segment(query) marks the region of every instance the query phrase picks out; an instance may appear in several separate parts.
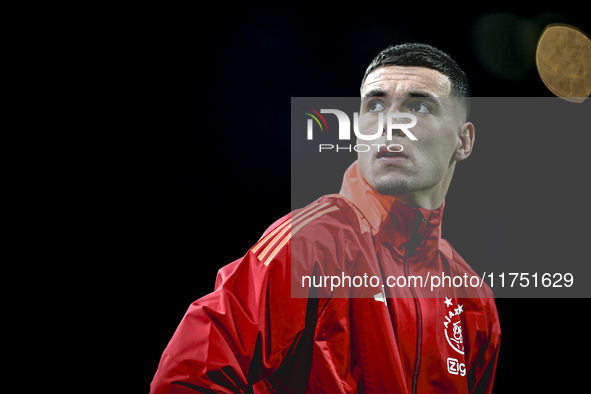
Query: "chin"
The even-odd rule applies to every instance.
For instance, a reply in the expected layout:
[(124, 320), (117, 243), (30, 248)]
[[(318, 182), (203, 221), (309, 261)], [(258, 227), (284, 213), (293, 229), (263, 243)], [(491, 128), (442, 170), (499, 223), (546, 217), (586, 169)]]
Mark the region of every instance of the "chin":
[(411, 189), (409, 181), (403, 180), (387, 180), (379, 179), (374, 183), (374, 188), (381, 194), (393, 196), (403, 195), (408, 193)]

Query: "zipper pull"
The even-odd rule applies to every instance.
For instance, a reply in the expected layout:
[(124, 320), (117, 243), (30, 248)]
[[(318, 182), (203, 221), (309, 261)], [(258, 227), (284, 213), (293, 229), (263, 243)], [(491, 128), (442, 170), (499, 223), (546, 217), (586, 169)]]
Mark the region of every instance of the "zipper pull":
[(428, 222), (427, 219), (426, 219), (423, 217), (421, 222), (419, 228), (418, 232), (421, 233), (424, 231)]

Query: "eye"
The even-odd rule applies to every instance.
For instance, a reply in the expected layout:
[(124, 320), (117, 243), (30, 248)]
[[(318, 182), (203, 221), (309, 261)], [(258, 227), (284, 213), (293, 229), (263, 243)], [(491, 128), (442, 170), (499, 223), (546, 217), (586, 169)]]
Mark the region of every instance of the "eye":
[(408, 109), (411, 111), (419, 113), (431, 113), (431, 108), (426, 104), (423, 102), (417, 101), (408, 104)]
[(381, 101), (373, 101), (368, 104), (368, 112), (379, 112), (385, 110), (386, 108)]

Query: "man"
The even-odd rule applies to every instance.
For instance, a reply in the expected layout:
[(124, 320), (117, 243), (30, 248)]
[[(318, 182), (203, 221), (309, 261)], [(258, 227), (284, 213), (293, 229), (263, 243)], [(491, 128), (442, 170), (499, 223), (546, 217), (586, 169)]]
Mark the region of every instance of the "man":
[[(435, 290), (409, 282), (413, 277), (477, 275), (441, 236), (441, 222), (444, 200), (457, 162), (469, 157), (474, 143), (474, 126), (466, 121), (469, 109), (467, 80), (459, 67), (443, 52), (423, 44), (405, 44), (383, 50), (370, 65), (362, 82), (359, 126), (361, 133), (373, 134), (382, 126), (383, 132), (346, 172), (340, 193), (326, 196), (276, 221), (245, 256), (219, 270), (214, 292), (192, 304), (163, 354), (151, 387), (151, 393), (238, 392), (273, 393), (431, 393), (458, 393), (491, 392), (500, 344), (500, 326), (490, 287), (439, 287)], [(360, 277), (376, 277), (385, 285), (378, 294), (367, 284), (368, 297), (349, 289), (320, 286), (305, 278)], [(386, 132), (388, 113), (414, 114), (413, 141), (403, 129)], [(305, 297), (292, 297), (292, 288), (307, 292)], [(403, 146), (402, 151), (386, 149), (393, 144)]]

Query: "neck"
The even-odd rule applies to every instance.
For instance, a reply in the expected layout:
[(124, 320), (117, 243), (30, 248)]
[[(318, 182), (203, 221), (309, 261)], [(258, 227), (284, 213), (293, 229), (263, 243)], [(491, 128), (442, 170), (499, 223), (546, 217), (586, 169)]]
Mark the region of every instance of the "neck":
[(395, 196), (396, 200), (397, 200), (410, 207), (417, 208), (422, 208), (430, 210), (435, 210), (439, 208), (442, 204), (444, 200), (445, 193), (416, 192), (400, 195)]
[(413, 191), (403, 195), (394, 196), (397, 200), (408, 206), (416, 208), (422, 208), (432, 210), (436, 210), (442, 205), (450, 185), (455, 166), (455, 161), (448, 169), (442, 180), (438, 184), (422, 190)]

